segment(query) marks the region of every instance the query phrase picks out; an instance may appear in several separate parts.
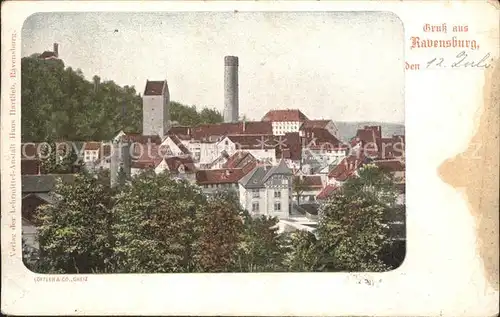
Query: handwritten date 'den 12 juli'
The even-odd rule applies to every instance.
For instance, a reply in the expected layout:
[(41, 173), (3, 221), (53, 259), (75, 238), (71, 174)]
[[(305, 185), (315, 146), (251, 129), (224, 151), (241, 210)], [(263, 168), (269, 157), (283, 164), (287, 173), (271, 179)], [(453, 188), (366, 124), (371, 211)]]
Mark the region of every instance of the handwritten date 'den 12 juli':
[[(458, 53), (448, 53), (433, 57), (423, 64), (419, 63), (412, 63), (406, 62), (405, 65), (406, 70), (434, 69), (453, 68), (468, 68), (483, 69), (491, 67), (493, 59), (490, 53), (476, 53), (480, 46), (475, 39), (465, 38), (461, 38), (459, 34), (468, 34), (469, 30), (469, 26), (465, 25), (456, 25), (449, 27), (444, 23), (439, 25), (423, 24), (423, 31), (426, 33), (437, 34), (430, 37), (420, 36), (414, 36), (410, 37), (410, 49), (431, 49), (436, 48), (443, 52), (445, 51), (444, 48), (452, 48), (457, 49)], [(450, 37), (438, 37), (439, 33), (448, 33), (448, 30), (456, 34)]]

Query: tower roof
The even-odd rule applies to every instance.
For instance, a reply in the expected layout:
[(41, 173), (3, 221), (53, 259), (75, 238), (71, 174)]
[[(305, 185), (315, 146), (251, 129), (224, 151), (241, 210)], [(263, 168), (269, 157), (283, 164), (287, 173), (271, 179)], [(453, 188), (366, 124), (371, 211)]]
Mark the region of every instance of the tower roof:
[(164, 86), (166, 83), (166, 81), (149, 81), (149, 79), (146, 83), (146, 86), (144, 91), (144, 95), (154, 96), (155, 95), (162, 95)]

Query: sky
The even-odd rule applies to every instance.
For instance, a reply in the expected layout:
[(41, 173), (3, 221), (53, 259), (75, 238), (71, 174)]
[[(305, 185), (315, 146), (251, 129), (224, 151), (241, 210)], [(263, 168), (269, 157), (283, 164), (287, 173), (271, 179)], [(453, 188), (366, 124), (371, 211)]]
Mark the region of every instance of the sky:
[(59, 13), (39, 13), (31, 16), (25, 21), (22, 32), (22, 55), (26, 56), (52, 49), (54, 41), (59, 43), (59, 58), (74, 69), (81, 69), (88, 80), (97, 74), (102, 80), (112, 80), (122, 86), (133, 86), (141, 93), (147, 80), (168, 80), (171, 100), (190, 105), (214, 107), (222, 113), (224, 106), (224, 55), (239, 56), (239, 98), (240, 116), (245, 115), (248, 119), (259, 120), (270, 109), (299, 109), (311, 119), (330, 119), (336, 121), (370, 121), (404, 123), (404, 32), (402, 23), (393, 13), (375, 12), (175, 12), (147, 13)]

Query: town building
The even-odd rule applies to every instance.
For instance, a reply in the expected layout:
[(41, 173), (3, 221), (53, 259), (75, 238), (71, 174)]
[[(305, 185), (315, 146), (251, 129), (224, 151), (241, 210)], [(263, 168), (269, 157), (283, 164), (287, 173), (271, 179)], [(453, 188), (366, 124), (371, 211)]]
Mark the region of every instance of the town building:
[(293, 176), (292, 171), (282, 159), (277, 166), (268, 165), (258, 166), (239, 181), (239, 186), (240, 202), (243, 208), (249, 211), (251, 215), (256, 216), (263, 215), (277, 217), (281, 219), (289, 217), (292, 210), (292, 186)]
[(226, 168), (218, 169), (198, 170), (196, 173), (196, 182), (202, 189), (203, 193), (210, 195), (214, 194), (219, 191), (231, 190), (240, 195), (239, 184), (240, 180), (252, 171), (257, 166), (256, 162), (251, 162), (240, 168)]
[(53, 51), (45, 51), (38, 57), (41, 59), (48, 60), (59, 59), (59, 45), (58, 43), (54, 43), (53, 46)]
[(158, 81), (151, 81), (147, 80), (144, 92), (142, 97), (143, 101), (143, 135), (157, 135), (163, 138), (169, 129), (171, 124), (170, 119), (170, 109), (169, 111), (170, 95), (168, 85), (166, 80)]

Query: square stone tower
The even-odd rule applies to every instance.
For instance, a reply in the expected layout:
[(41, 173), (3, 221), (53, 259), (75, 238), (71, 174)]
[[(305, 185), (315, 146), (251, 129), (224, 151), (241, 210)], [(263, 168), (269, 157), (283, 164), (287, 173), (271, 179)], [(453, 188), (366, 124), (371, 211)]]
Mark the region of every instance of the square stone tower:
[(170, 98), (167, 81), (166, 80), (160, 81), (151, 81), (147, 80), (144, 92), (143, 97), (143, 135), (158, 135), (162, 138), (164, 137), (170, 128), (170, 117), (169, 106)]

